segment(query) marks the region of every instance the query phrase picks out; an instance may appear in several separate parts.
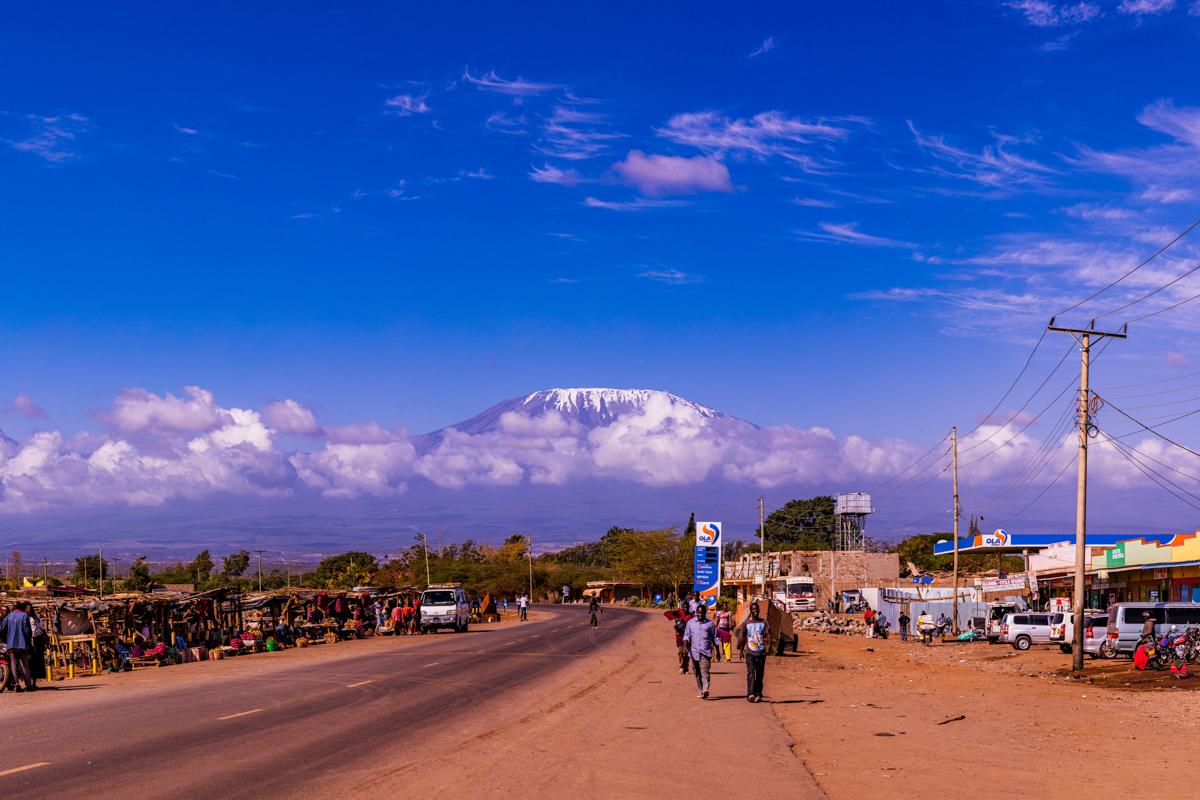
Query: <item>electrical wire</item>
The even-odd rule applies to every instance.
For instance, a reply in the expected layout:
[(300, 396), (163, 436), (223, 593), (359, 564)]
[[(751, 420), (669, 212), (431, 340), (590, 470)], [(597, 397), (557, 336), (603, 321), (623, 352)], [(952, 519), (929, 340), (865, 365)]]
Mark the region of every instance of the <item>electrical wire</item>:
[[(1132, 417), (1118, 407), (1110, 403), (1105, 404), (1109, 407), (1126, 417), (1128, 419), (1138, 424), (1145, 430), (1152, 433), (1167, 442), (1200, 458), (1200, 454), (1193, 450), (1168, 438), (1164, 435), (1155, 431), (1151, 426), (1146, 426), (1139, 420)], [(1200, 413), (1200, 409), (1189, 413)]]
[(1158, 293), (1191, 275), (1200, 269), (1200, 264), (1177, 278), (1147, 294), (1116, 309), (1097, 316), (1093, 319), (1099, 319), (1125, 309), (1142, 301)]
[(1171, 393), (1200, 387), (1200, 384), (1191, 384), (1191, 385), (1158, 391), (1132, 395), (1118, 396), (1113, 397), (1110, 399), (1131, 399)]
[(1200, 371), (1180, 376), (1130, 385), (1102, 387), (1092, 387), (1096, 391), (1105, 391), (1115, 389), (1137, 388), (1143, 386), (1151, 385), (1194, 377), (1200, 375)]
[(1015, 514), (1003, 520), (997, 524), (1002, 525), (1007, 523), (1026, 511), (1042, 497), (1062, 476), (1071, 465), (1076, 463), (1078, 456), (1077, 454), (1075, 458), (1068, 462), (1051, 483), (1047, 485), (1043, 491), (1036, 496), (1030, 503)]
[(1096, 292), (1055, 315), (1059, 316), (1080, 306), (1094, 298), (1121, 282), (1144, 266), (1174, 244), (1185, 235), (1198, 225), (1200, 225), (1200, 220), (1195, 222), (1155, 253), (1119, 278)]

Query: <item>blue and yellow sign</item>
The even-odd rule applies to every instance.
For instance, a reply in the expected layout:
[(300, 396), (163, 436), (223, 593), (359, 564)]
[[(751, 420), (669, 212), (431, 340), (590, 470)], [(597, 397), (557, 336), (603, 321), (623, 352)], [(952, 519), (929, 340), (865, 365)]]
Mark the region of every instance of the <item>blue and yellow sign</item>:
[(697, 524), (694, 576), (694, 592), (703, 599), (709, 608), (715, 607), (720, 591), (722, 550), (721, 529), (722, 522), (702, 522)]

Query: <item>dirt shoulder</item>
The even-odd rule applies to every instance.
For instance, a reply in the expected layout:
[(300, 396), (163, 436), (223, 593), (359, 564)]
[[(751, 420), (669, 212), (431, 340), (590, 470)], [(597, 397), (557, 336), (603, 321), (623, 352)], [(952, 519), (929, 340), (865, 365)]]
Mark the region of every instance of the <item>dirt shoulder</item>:
[(1102, 797), (1157, 788), (1182, 789), (1200, 716), (1200, 677), (1176, 682), (1166, 673), (1136, 671), (1129, 660), (1088, 660), (1081, 677), (1070, 674), (1070, 658), (1055, 645), (1019, 652), (1007, 645), (902, 643), (898, 640), (801, 633), (797, 655), (769, 659), (765, 692), (776, 714), (796, 741), (795, 751), (830, 798), (884, 798), (903, 790), (928, 798), (961, 798), (967, 780), (973, 793), (991, 797), (1046, 797), (1078, 792)]
[[(626, 641), (598, 650), (594, 658), (584, 658), (536, 691), (508, 697), (506, 705), (522, 711), (516, 719), (504, 714), (472, 719), (471, 734), (453, 749), (431, 757), (403, 761), (340, 796), (357, 800), (395, 797), (399, 785), (407, 796), (519, 796), (529, 798), (594, 797), (664, 798), (684, 794), (800, 800), (825, 797), (792, 750), (793, 743), (766, 704), (754, 705), (745, 701), (745, 672), (741, 664), (713, 665), (711, 699), (699, 700), (693, 676), (679, 675), (672, 629), (659, 611), (630, 609), (646, 616)], [(723, 756), (712, 751), (713, 742), (737, 745)]]

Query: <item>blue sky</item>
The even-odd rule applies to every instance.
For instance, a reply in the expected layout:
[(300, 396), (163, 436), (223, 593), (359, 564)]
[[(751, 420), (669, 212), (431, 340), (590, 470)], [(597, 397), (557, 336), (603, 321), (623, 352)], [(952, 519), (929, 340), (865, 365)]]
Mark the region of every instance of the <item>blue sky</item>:
[[(141, 441), (116, 419), (132, 395), (185, 398), (187, 385), (212, 393), (211, 408), (259, 410), (290, 399), (322, 425), (427, 432), (466, 418), (502, 399), (554, 387), (658, 388), (765, 426), (817, 427), (878, 443), (896, 463), (931, 446), (953, 425), (972, 429), (1017, 374), (1050, 316), (1125, 272), (1196, 220), (1200, 103), (1194, 68), (1200, 6), (1162, 0), (1061, 4), (992, 2), (795, 4), (733, 11), (727, 4), (611, 4), (584, 10), (553, 4), (437, 10), (378, 4), (208, 4), (202, 9), (151, 5), (6, 8), (0, 51), (0, 224), (6, 297), (2, 428), (24, 446), (39, 432), (62, 432), (59, 453), (88, 453), (123, 436), (145, 456), (183, 445)], [(1102, 386), (1170, 378), (1193, 371), (1195, 314), (1186, 307), (1140, 324), (1105, 356)], [(1186, 238), (1145, 271), (1068, 316), (1079, 324), (1173, 278), (1198, 251)], [(63, 482), (44, 479), (42, 501), (9, 506), (18, 515), (70, 503)], [(1030, 379), (1041, 380), (1070, 343), (1052, 339), (1031, 365)], [(325, 447), (276, 425), (279, 452)], [(845, 491), (884, 475), (861, 464), (844, 472)], [(1186, 279), (1147, 304), (1194, 293)], [(817, 486), (798, 472), (784, 494)], [(1002, 468), (978, 478), (1007, 480)]]

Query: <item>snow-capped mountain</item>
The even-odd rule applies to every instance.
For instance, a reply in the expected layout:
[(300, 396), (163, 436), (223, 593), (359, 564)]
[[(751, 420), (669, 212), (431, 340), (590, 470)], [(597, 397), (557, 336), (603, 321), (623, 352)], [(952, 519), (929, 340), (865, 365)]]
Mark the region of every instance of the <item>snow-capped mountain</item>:
[[(511, 412), (535, 418), (553, 411), (589, 430), (609, 425), (622, 415), (640, 412), (653, 398), (665, 398), (674, 410), (687, 411), (712, 420), (736, 420), (738, 419), (708, 407), (661, 391), (640, 389), (574, 388), (538, 391), (526, 396), (508, 399), (463, 422), (450, 426), (460, 432), (476, 435), (492, 432), (498, 429), (502, 415)], [(436, 448), (443, 438), (441, 429), (417, 438), (418, 450), (425, 452)]]

